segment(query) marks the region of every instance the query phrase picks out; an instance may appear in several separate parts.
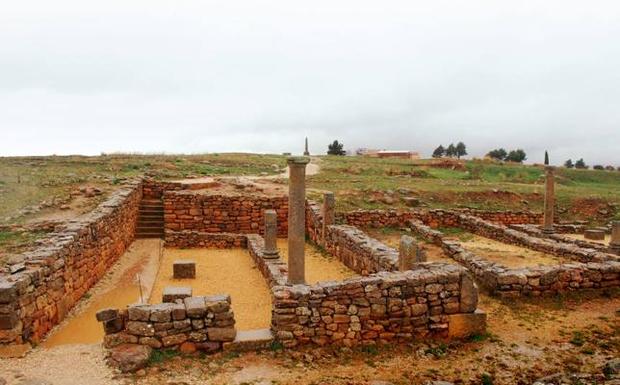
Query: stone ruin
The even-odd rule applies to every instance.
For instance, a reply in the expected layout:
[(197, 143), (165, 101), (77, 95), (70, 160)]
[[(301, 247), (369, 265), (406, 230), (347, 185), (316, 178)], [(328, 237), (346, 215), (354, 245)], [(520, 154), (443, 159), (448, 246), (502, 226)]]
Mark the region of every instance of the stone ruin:
[[(361, 344), (405, 342), (421, 338), (460, 338), (484, 332), (486, 315), (477, 310), (478, 292), (475, 280), (497, 295), (512, 297), (546, 295), (578, 290), (620, 286), (620, 262), (614, 253), (620, 249), (620, 227), (615, 221), (609, 246), (564, 239), (559, 225), (553, 225), (553, 232), (546, 231), (550, 215), (530, 212), (505, 212), (474, 210), (359, 210), (336, 215), (334, 193), (325, 193), (322, 204), (306, 200), (304, 190), (305, 158), (290, 158), (289, 196), (236, 195), (202, 194), (178, 183), (140, 180), (120, 189), (86, 218), (68, 223), (50, 234), (42, 247), (23, 256), (23, 265), (0, 277), (0, 345), (38, 343), (53, 326), (61, 322), (69, 310), (124, 252), (134, 238), (139, 204), (142, 199), (161, 199), (164, 209), (165, 247), (194, 248), (245, 248), (272, 290), (272, 320), (269, 336), (288, 347), (309, 344), (323, 345), (336, 344), (350, 346)], [(97, 315), (105, 331), (104, 346), (111, 348), (126, 344), (137, 344), (149, 347), (212, 351), (234, 347), (239, 341), (229, 296), (193, 297), (190, 288), (166, 288), (161, 304), (128, 306), (124, 309), (104, 309)], [(470, 253), (438, 231), (439, 227), (459, 227), (483, 236), (564, 257), (575, 262), (560, 265), (510, 269)], [(305, 283), (303, 248), (306, 236), (360, 276), (338, 282)], [(370, 237), (359, 227), (407, 227), (416, 236), (438, 245), (459, 264), (425, 262), (425, 256), (410, 237), (402, 238), (400, 250), (393, 249)], [(288, 265), (278, 254), (275, 242), (278, 237), (289, 237)], [(191, 277), (195, 272), (195, 263), (179, 263), (179, 277)]]

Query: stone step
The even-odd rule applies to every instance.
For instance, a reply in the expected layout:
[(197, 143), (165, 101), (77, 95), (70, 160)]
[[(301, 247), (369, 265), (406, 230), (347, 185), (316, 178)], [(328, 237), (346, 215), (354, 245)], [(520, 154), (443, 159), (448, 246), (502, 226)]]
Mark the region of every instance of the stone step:
[(237, 331), (236, 337), (234, 342), (224, 343), (223, 348), (227, 351), (252, 351), (270, 348), (274, 340), (274, 337), (270, 329), (258, 329), (242, 331)]
[(162, 213), (162, 215), (164, 211), (163, 208), (152, 208), (154, 207), (142, 208), (142, 206), (139, 210), (140, 213)]
[(139, 239), (156, 238), (163, 238), (163, 234), (159, 234), (143, 233), (136, 233), (135, 237)]

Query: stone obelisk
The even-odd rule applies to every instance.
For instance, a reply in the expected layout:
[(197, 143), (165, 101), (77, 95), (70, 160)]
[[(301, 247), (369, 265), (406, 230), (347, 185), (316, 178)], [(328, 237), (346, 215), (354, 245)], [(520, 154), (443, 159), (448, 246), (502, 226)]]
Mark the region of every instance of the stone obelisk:
[(306, 166), (309, 162), (309, 158), (301, 157), (288, 157), (289, 175), (288, 219), (288, 284), (301, 284), (305, 283), (305, 257), (304, 253), (305, 241), (305, 172)]
[(308, 144), (308, 139), (306, 136), (305, 141), (305, 147), (303, 155), (305, 156), (309, 156), (310, 154), (309, 155)]

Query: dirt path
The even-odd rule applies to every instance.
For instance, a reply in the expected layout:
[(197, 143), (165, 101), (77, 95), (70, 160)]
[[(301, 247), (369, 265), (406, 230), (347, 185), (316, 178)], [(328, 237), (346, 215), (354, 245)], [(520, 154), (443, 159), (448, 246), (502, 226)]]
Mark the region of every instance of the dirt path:
[(25, 357), (20, 359), (0, 359), (0, 384), (3, 378), (8, 385), (103, 385), (121, 384), (125, 382), (115, 378), (115, 373), (104, 363), (104, 349), (98, 344), (80, 344), (76, 345), (63, 345), (51, 349), (37, 348)]

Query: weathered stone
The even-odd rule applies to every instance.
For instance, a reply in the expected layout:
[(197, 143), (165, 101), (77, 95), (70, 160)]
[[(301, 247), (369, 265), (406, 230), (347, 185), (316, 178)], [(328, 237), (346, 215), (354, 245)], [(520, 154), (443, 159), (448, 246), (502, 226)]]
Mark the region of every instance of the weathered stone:
[(115, 319), (119, 317), (119, 313), (118, 309), (108, 308), (100, 310), (96, 313), (96, 317), (97, 321), (102, 322), (111, 320)]
[(182, 344), (184, 342), (188, 339), (187, 335), (183, 333), (172, 335), (162, 337), (162, 344), (164, 347), (168, 347)]
[(400, 271), (404, 271), (411, 270), (415, 265), (418, 252), (418, 247), (413, 237), (406, 235), (402, 235), (400, 240), (399, 249), (398, 262), (398, 266)]
[(140, 304), (141, 305), (132, 305), (128, 307), (128, 316), (129, 320), (134, 321), (149, 321), (150, 315), (150, 308), (148, 305), (144, 305)]
[(601, 230), (595, 229), (588, 229), (584, 231), (584, 237), (585, 239), (596, 240), (604, 240), (605, 238), (605, 232)]
[(192, 287), (185, 287), (167, 286), (163, 288), (162, 298), (162, 302), (168, 302), (173, 303), (177, 300), (182, 300), (185, 298), (192, 296)]
[(236, 330), (233, 328), (208, 328), (207, 331), (209, 340), (214, 341), (234, 341), (236, 334)]
[(465, 338), (471, 336), (471, 335), (482, 334), (486, 331), (486, 313), (478, 310), (473, 313), (448, 315), (448, 336), (451, 338)]
[(620, 255), (620, 221), (616, 221), (618, 220), (612, 222), (612, 230), (611, 234), (609, 247), (611, 252), (617, 255)]
[(278, 258), (277, 239), (277, 234), (278, 230), (277, 223), (277, 214), (275, 210), (265, 210), (264, 216), (265, 220), (264, 239), (264, 249), (263, 254), (264, 258)]
[(128, 321), (126, 327), (128, 333), (139, 336), (152, 336), (155, 334), (155, 330), (152, 324), (146, 322), (134, 321)]
[(207, 310), (206, 308), (205, 297), (189, 297), (184, 299), (184, 302), (187, 316), (191, 318), (201, 318), (205, 315)]
[(104, 332), (105, 334), (109, 334), (121, 332), (123, 329), (124, 325), (123, 320), (119, 317), (120, 318), (110, 319), (103, 322)]
[(173, 264), (173, 277), (176, 279), (191, 279), (195, 278), (196, 272), (196, 265), (194, 261), (190, 260), (176, 260)]
[(555, 198), (554, 189), (555, 185), (554, 176), (554, 172), (555, 168), (551, 166), (545, 166), (545, 184), (544, 207), (544, 216), (543, 231), (547, 233), (553, 233), (554, 229), (554, 212)]
[(461, 274), (460, 291), (460, 313), (470, 313), (475, 311), (477, 307), (478, 301), (478, 289), (475, 283), (469, 274)]
[(123, 344), (110, 349), (109, 361), (111, 365), (119, 368), (123, 372), (133, 372), (143, 368), (146, 366), (150, 357), (152, 350), (149, 346), (134, 344)]
[(14, 302), (17, 298), (17, 286), (15, 282), (9, 282), (0, 278), (0, 304), (5, 303), (10, 303)]
[(305, 283), (305, 258), (304, 254), (305, 242), (305, 170), (306, 166), (309, 162), (309, 158), (292, 157), (288, 159), (289, 175), (288, 235), (288, 282), (291, 284), (301, 284)]
[(157, 322), (161, 323), (166, 322), (170, 322), (172, 318), (171, 314), (173, 308), (173, 304), (167, 303), (160, 303), (162, 304), (151, 305), (150, 312), (150, 316), (149, 320), (153, 322)]

